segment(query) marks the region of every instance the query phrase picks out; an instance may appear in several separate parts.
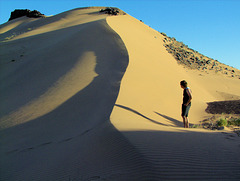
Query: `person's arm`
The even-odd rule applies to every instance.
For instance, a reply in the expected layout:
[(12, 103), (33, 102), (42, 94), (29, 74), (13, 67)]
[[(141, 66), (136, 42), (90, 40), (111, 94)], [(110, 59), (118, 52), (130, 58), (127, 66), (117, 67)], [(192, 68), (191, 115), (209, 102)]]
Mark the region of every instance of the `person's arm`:
[(185, 105), (187, 106), (191, 101), (192, 99), (192, 94), (190, 89), (187, 89), (186, 91), (189, 97), (189, 99)]

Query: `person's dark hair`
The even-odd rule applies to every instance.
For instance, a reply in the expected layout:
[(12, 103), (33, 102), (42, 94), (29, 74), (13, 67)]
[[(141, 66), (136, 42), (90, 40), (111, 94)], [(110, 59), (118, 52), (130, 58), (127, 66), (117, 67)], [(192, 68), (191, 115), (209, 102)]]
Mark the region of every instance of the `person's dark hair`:
[(184, 86), (182, 87), (187, 87), (187, 85), (188, 83), (184, 80), (183, 79), (180, 83), (180, 85)]

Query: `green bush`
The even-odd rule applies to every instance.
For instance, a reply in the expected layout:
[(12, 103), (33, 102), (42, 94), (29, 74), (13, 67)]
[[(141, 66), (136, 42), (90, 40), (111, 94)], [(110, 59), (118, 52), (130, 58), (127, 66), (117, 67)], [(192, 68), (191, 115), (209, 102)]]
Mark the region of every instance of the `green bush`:
[(199, 125), (195, 124), (190, 127), (192, 128), (199, 128), (201, 126)]
[(228, 125), (239, 126), (240, 126), (240, 119), (236, 119), (228, 121)]
[(238, 120), (235, 120), (236, 126), (240, 126), (240, 119), (236, 119)]
[(229, 125), (228, 124), (228, 123), (226, 119), (222, 119), (222, 117), (218, 122), (217, 120), (217, 125), (220, 127)]

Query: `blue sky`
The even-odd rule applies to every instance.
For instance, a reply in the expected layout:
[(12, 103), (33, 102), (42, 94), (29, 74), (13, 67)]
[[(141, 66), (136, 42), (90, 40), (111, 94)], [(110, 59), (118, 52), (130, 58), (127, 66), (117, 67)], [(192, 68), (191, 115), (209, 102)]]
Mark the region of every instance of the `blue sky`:
[(155, 29), (157, 31), (166, 33), (169, 37), (174, 37), (179, 41), (181, 41), (193, 49), (209, 57), (231, 66), (240, 69), (240, 59), (238, 54), (240, 51), (240, 0), (0, 0), (0, 24), (7, 22), (10, 16), (11, 11), (15, 9), (28, 9), (33, 10), (35, 9), (46, 15), (54, 15), (69, 10), (80, 7), (93, 6), (112, 6), (117, 7)]

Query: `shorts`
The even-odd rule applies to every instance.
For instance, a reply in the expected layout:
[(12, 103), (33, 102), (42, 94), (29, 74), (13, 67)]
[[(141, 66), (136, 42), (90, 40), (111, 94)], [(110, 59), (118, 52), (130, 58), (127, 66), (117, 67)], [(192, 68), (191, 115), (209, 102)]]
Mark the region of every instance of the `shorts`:
[(182, 114), (180, 115), (187, 117), (188, 117), (188, 115), (191, 105), (191, 103), (189, 103), (186, 107), (183, 103), (182, 106)]

